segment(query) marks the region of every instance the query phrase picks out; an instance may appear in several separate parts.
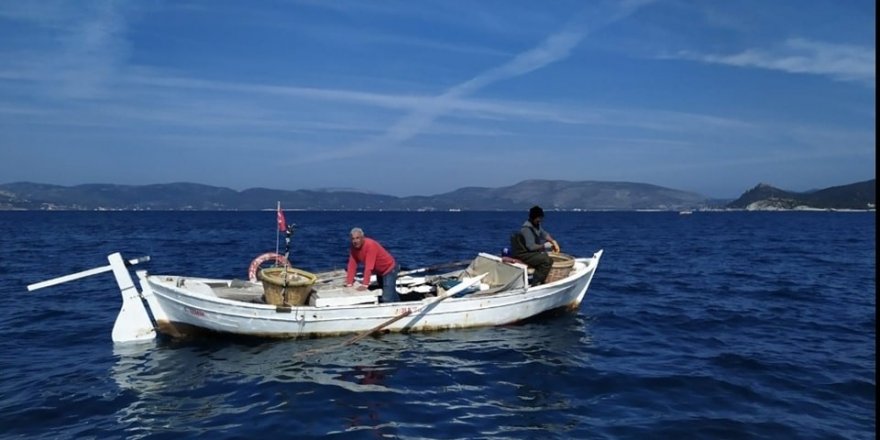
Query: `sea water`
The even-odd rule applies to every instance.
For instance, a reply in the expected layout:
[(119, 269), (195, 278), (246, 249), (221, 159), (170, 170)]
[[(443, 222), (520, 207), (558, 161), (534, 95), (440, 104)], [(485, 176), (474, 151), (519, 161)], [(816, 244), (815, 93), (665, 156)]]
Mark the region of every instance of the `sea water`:
[(108, 253), (121, 252), (126, 259), (149, 255), (153, 260), (136, 268), (154, 273), (244, 279), (251, 259), (267, 251), (289, 252), (295, 266), (312, 271), (343, 268), (347, 259), (348, 233), (355, 225), (383, 244), (406, 269), (469, 258), (481, 251), (500, 253), (526, 216), (520, 212), (287, 212), (287, 221), (298, 224), (289, 250), (277, 235), (274, 211), (256, 212), (0, 212), (0, 330), (0, 438), (55, 439), (80, 438), (160, 439), (205, 438), (562, 438), (875, 439), (876, 419), (876, 218), (874, 212), (698, 212), (684, 217), (675, 212), (547, 212), (544, 225), (566, 253), (585, 257), (602, 248), (605, 252), (584, 302), (577, 311), (503, 327), (410, 334), (386, 334), (304, 359), (296, 353), (341, 342), (338, 338), (293, 341), (211, 337), (181, 342), (164, 338), (141, 344), (113, 344), (109, 335), (122, 299), (110, 273), (28, 293), (27, 284), (107, 264)]

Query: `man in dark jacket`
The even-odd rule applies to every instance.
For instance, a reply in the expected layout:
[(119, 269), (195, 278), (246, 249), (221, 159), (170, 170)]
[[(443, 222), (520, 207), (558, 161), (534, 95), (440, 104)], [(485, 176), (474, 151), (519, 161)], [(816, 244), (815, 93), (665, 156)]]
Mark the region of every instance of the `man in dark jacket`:
[(532, 285), (543, 284), (552, 266), (552, 260), (546, 252), (552, 250), (559, 252), (558, 246), (549, 233), (541, 227), (544, 217), (544, 211), (538, 206), (534, 206), (529, 211), (529, 217), (518, 232), (514, 233), (511, 238), (511, 256), (520, 260), (530, 267), (534, 268), (534, 273), (532, 279)]

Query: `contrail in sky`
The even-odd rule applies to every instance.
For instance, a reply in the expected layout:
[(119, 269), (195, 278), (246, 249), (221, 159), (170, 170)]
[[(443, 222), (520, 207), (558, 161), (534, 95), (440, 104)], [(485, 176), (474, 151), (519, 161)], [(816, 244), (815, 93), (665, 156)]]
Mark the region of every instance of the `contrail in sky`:
[(586, 36), (589, 32), (617, 21), (630, 15), (640, 7), (652, 1), (640, 1), (621, 2), (622, 7), (610, 14), (606, 10), (599, 14), (600, 21), (591, 28), (585, 13), (581, 13), (561, 30), (549, 36), (536, 47), (518, 55), (506, 63), (477, 75), (469, 80), (454, 86), (435, 98), (428, 101), (428, 105), (403, 118), (393, 125), (382, 135), (367, 143), (374, 147), (386, 147), (412, 138), (420, 133), (439, 117), (455, 109), (460, 99), (496, 82), (524, 75), (567, 58), (571, 52)]

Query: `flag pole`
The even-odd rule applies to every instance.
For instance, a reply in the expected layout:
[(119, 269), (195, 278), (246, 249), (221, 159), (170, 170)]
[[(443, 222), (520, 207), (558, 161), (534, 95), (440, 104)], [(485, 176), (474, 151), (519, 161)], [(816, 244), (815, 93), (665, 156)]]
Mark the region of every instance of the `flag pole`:
[(278, 254), (280, 247), (281, 217), (282, 216), (281, 212), (281, 208), (280, 201), (277, 201), (276, 218), (276, 249), (275, 253)]

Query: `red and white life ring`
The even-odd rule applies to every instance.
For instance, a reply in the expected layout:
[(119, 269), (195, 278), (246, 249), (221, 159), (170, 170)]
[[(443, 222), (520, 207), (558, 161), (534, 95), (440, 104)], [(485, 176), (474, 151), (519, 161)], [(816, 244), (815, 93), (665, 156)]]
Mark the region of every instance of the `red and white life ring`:
[(248, 277), (251, 282), (257, 282), (257, 272), (262, 264), (269, 261), (274, 261), (277, 265), (290, 266), (289, 262), (285, 256), (274, 252), (267, 252), (256, 257), (250, 264), (248, 271)]

